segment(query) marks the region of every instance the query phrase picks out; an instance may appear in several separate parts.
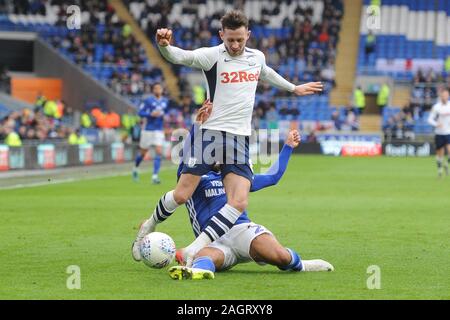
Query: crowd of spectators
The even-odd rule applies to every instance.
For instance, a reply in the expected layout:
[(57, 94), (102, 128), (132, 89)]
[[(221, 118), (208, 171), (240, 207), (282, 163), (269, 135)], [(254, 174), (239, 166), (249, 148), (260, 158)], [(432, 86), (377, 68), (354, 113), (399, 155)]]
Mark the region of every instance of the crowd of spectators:
[[(137, 96), (150, 93), (151, 83), (163, 81), (161, 70), (148, 63), (144, 49), (133, 37), (130, 26), (120, 21), (113, 8), (107, 1), (99, 0), (78, 0), (74, 1), (54, 0), (26, 0), (10, 1), (0, 0), (0, 12), (14, 14), (39, 14), (45, 16), (49, 7), (59, 6), (54, 28), (62, 30), (62, 32), (52, 32), (41, 34), (47, 41), (77, 64), (81, 66), (99, 80), (104, 81), (114, 92), (126, 96)], [(67, 30), (68, 17), (67, 10), (70, 5), (78, 5), (81, 10), (81, 29)]]
[(426, 71), (419, 69), (414, 76), (412, 85), (410, 101), (398, 112), (389, 116), (385, 120), (382, 128), (386, 139), (415, 139), (416, 133), (415, 128), (418, 124), (425, 123), (427, 116), (433, 105), (437, 102), (439, 91), (441, 87), (450, 87), (450, 73), (445, 77), (445, 73), (436, 72), (431, 69)]
[(66, 107), (64, 101), (47, 99), (41, 95), (36, 100), (34, 109), (30, 109), (26, 108), (19, 111), (14, 111), (10, 113), (2, 119), (0, 119), (0, 140), (4, 140), (10, 131), (16, 132), (22, 140), (34, 140), (43, 141), (51, 139), (65, 139), (70, 133), (71, 128), (75, 125), (75, 114), (72, 108)]
[(35, 14), (46, 15), (46, 3), (49, 2), (51, 4), (55, 2), (60, 2), (62, 1), (34, 0), (16, 0), (12, 1), (8, 0), (0, 0), (0, 12), (4, 12), (16, 14)]
[(359, 118), (354, 109), (354, 108), (350, 107), (346, 107), (344, 113), (343, 111), (343, 115), (337, 110), (333, 111), (331, 118), (332, 120), (333, 125), (332, 129), (335, 131), (358, 131), (359, 129)]
[[(89, 72), (95, 77), (105, 82), (114, 92), (124, 96), (138, 96), (150, 93), (152, 83), (162, 81), (162, 71), (148, 62), (144, 48), (134, 37), (130, 26), (120, 21), (114, 10), (106, 1), (94, 0), (81, 0), (79, 4), (84, 17), (81, 29), (57, 35), (47, 37), (47, 41)], [(66, 8), (68, 4), (64, 2), (61, 6), (60, 13), (64, 13), (59, 16), (56, 26), (65, 26), (67, 21)]]
[[(80, 6), (83, 13), (81, 29), (45, 36), (46, 40), (61, 52), (105, 83), (115, 92), (124, 96), (136, 96), (138, 100), (151, 92), (151, 83), (164, 81), (161, 70), (148, 62), (145, 51), (132, 35), (130, 26), (121, 22), (107, 1), (95, 0), (78, 0), (73, 3)], [(258, 37), (251, 36), (247, 46), (257, 48), (264, 52), (268, 63), (284, 77), (294, 83), (317, 80), (326, 81), (329, 87), (334, 85), (334, 65), (343, 7), (341, 0), (324, 0), (323, 12), (320, 22), (313, 19), (313, 9), (299, 6), (295, 9), (295, 19), (285, 18), (280, 27), (285, 28), (286, 33), (281, 36)], [(145, 20), (147, 36), (153, 41), (157, 27), (167, 26), (179, 31), (185, 49), (191, 49), (218, 44), (218, 32), (220, 28), (220, 19), (224, 12), (218, 11), (211, 16), (204, 19), (194, 19), (191, 28), (182, 27), (179, 21), (168, 21), (174, 4), (181, 1), (162, 1), (147, 1), (139, 21)], [(43, 108), (36, 107), (35, 110), (24, 110), (20, 113), (14, 112), (2, 120), (2, 128), (12, 128), (24, 139), (65, 139), (71, 134), (79, 119), (73, 122), (74, 115), (66, 109), (60, 118), (45, 113)], [(254, 120), (258, 128), (258, 121), (266, 121), (271, 128), (277, 127), (280, 117), (290, 117), (296, 120), (302, 111), (295, 107), (287, 107), (277, 108), (274, 101), (289, 94), (278, 90), (261, 82), (257, 91), (257, 105), (254, 111)], [(61, 0), (23, 0), (11, 2), (0, 1), (0, 7), (6, 12), (18, 14), (45, 14), (49, 6), (60, 5), (56, 26), (66, 27), (67, 19), (66, 9), (71, 3)], [(166, 133), (177, 127), (189, 127), (192, 122), (193, 113), (197, 106), (192, 100), (191, 91), (183, 74), (179, 72), (182, 97), (180, 106), (173, 100), (165, 122)], [(250, 29), (268, 27), (270, 17), (280, 13), (280, 2), (274, 2), (270, 8), (261, 7), (261, 17), (260, 21), (250, 20)], [(196, 4), (205, 3), (205, 0), (196, 0), (187, 2), (183, 9), (183, 13), (196, 14)], [(87, 127), (105, 129), (95, 116), (89, 110), (88, 115), (92, 123)], [(226, 4), (231, 4), (238, 9), (243, 9), (245, 0), (224, 0)], [(121, 125), (129, 138), (136, 139), (136, 130)], [(329, 119), (337, 124), (336, 128), (342, 127), (342, 122)], [(140, 127), (137, 120), (133, 127)], [(4, 137), (5, 132), (0, 132), (0, 138)], [(68, 124), (67, 118), (71, 118), (72, 124)], [(281, 1), (290, 4), (291, 0), (285, 0)], [(128, 5), (133, 1), (123, 1)]]
[(386, 122), (383, 126), (383, 130), (384, 136), (386, 141), (397, 140), (415, 140), (415, 135), (414, 128), (416, 121), (414, 118), (414, 110), (408, 105), (401, 110), (397, 113), (389, 117)]
[(436, 72), (431, 69), (427, 71), (420, 70), (415, 74), (412, 85), (411, 100), (412, 108), (418, 109), (422, 112), (425, 110), (429, 110), (435, 103), (438, 97), (439, 86), (444, 85), (450, 87), (450, 72), (445, 79), (442, 73)]
[[(120, 140), (129, 143), (139, 140), (141, 128), (141, 119), (137, 116), (136, 109), (131, 107), (124, 114), (120, 114), (110, 109), (103, 107), (101, 103), (94, 103), (87, 107), (83, 112), (75, 111), (71, 107), (66, 107), (63, 101), (57, 100), (49, 100), (41, 94), (36, 101), (33, 109), (24, 109), (12, 112), (0, 120), (0, 141), (5, 140), (9, 133), (13, 132), (17, 133), (21, 140), (43, 142), (47, 141), (66, 140), (70, 138), (71, 134), (78, 133), (82, 134), (94, 129), (95, 134), (98, 138), (97, 142), (112, 142)], [(193, 101), (192, 96), (186, 95), (181, 98), (181, 104), (171, 99), (164, 121), (164, 130), (168, 141), (173, 130), (179, 128), (189, 128), (194, 120), (194, 115), (198, 107)]]
[[(257, 48), (265, 53), (267, 63), (287, 79), (294, 83), (316, 80), (326, 82), (329, 88), (335, 85), (335, 69), (336, 47), (339, 40), (339, 34), (343, 12), (343, 5), (341, 0), (324, 0), (322, 18), (320, 22), (313, 23), (313, 9), (296, 6), (294, 19), (285, 18), (279, 27), (286, 31), (281, 35), (272, 35), (265, 37), (251, 36), (248, 42), (248, 47)], [(168, 27), (174, 30), (175, 39), (179, 39), (181, 43), (176, 44), (186, 49), (192, 49), (219, 44), (218, 33), (221, 27), (220, 19), (224, 12), (218, 11), (208, 17), (192, 19), (192, 25), (189, 27), (183, 26), (179, 20), (170, 21), (169, 17), (175, 1), (157, 1), (152, 4), (146, 3), (138, 19), (145, 28), (148, 38), (153, 41), (157, 28)], [(261, 19), (257, 21), (250, 19), (250, 30), (267, 27), (271, 17), (280, 14), (280, 4), (284, 2), (289, 4), (293, 1), (285, 0), (275, 3), (271, 8), (261, 7)], [(191, 1), (183, 7), (182, 14), (198, 14), (196, 5), (206, 3), (206, 0)], [(237, 9), (243, 9), (245, 4), (244, 0), (224, 1)], [(285, 96), (289, 93), (275, 90), (274, 95), (279, 96)], [(174, 66), (175, 71), (179, 73), (182, 68)], [(129, 4), (136, 1), (127, 1)]]

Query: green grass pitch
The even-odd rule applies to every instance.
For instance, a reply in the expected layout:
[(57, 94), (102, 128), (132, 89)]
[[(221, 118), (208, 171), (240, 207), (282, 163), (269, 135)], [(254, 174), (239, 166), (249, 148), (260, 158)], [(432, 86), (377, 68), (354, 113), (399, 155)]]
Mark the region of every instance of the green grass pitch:
[[(207, 281), (175, 281), (170, 279), (166, 269), (154, 270), (131, 260), (130, 247), (140, 222), (149, 215), (162, 193), (171, 189), (175, 183), (175, 169), (167, 169), (162, 172), (163, 185), (151, 186), (149, 174), (143, 175), (139, 183), (133, 183), (131, 177), (123, 176), (12, 190), (0, 190), (0, 299), (9, 299), (450, 299), (450, 267), (450, 178), (437, 180), (433, 158), (340, 158), (308, 156), (294, 156), (280, 185), (250, 195), (249, 218), (271, 229), (283, 245), (296, 249), (304, 259), (322, 258), (331, 262), (336, 270), (331, 273), (284, 273), (271, 266), (262, 267), (252, 263), (240, 265), (230, 271), (216, 274), (216, 279)], [(157, 229), (171, 235), (179, 247), (189, 244), (193, 236), (184, 207)], [(65, 284), (69, 275), (66, 270), (69, 265), (78, 265), (81, 271), (81, 290), (68, 290)], [(381, 289), (367, 289), (367, 279), (372, 275), (367, 273), (367, 268), (372, 265), (379, 266), (381, 273)]]

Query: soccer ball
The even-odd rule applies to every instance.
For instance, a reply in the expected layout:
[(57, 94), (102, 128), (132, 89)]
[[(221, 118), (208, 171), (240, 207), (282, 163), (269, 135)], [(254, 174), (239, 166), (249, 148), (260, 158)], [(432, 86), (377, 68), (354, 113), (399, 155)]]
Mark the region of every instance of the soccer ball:
[(142, 257), (142, 261), (148, 266), (152, 268), (163, 268), (169, 265), (173, 261), (175, 256), (176, 250), (175, 244), (172, 238), (168, 235), (164, 233), (158, 232), (152, 232), (144, 237), (140, 245), (140, 252)]

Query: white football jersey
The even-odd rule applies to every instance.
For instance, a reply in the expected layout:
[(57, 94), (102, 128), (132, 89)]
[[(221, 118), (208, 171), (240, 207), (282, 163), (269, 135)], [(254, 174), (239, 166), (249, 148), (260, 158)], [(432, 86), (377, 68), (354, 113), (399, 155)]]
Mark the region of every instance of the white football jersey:
[(433, 106), (429, 116), (428, 122), (435, 127), (435, 135), (450, 135), (450, 100), (444, 105), (441, 100)]
[(207, 129), (223, 131), (238, 135), (251, 136), (251, 122), (258, 80), (261, 78), (282, 89), (293, 91), (295, 86), (284, 79), (266, 65), (264, 54), (260, 50), (245, 48), (243, 55), (236, 57), (230, 56), (223, 44), (214, 47), (202, 48), (191, 51), (183, 50), (172, 46), (160, 47), (161, 52), (165, 58), (171, 62), (201, 69), (205, 77), (207, 85), (207, 95), (213, 104), (212, 112), (208, 120), (202, 125), (202, 129)]

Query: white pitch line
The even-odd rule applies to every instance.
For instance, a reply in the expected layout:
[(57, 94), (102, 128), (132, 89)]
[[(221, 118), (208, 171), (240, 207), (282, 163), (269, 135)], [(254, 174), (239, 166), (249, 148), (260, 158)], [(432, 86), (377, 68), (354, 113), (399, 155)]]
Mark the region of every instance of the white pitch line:
[(35, 187), (58, 184), (65, 183), (73, 182), (78, 181), (83, 179), (79, 178), (81, 179), (70, 178), (66, 178), (68, 179), (53, 180), (45, 182), (39, 182), (24, 184), (18, 184), (10, 186), (4, 187), (0, 187), (0, 190), (7, 190), (24, 188)]
[[(61, 179), (57, 179), (45, 182), (39, 182), (11, 185), (13, 186), (0, 187), (0, 190), (7, 190), (24, 188), (35, 187), (54, 185), (58, 184), (75, 182), (79, 181), (92, 180), (106, 178), (117, 177), (131, 175), (130, 172), (124, 172), (122, 173), (112, 174), (100, 175), (93, 177), (70, 178)], [(159, 171), (164, 171), (175, 168), (173, 167), (165, 167)], [(150, 170), (144, 170), (146, 171), (141, 171), (141, 173), (146, 173)]]
[(37, 187), (52, 185), (67, 183), (82, 181), (100, 179), (105, 178), (109, 178), (122, 176), (129, 175), (129, 173), (120, 173), (122, 174), (106, 175), (100, 175), (93, 177), (70, 178), (58, 179), (51, 179), (51, 181), (43, 182), (36, 182), (24, 184), (18, 184), (10, 186), (4, 187), (0, 187), (0, 190), (7, 190), (24, 188)]

